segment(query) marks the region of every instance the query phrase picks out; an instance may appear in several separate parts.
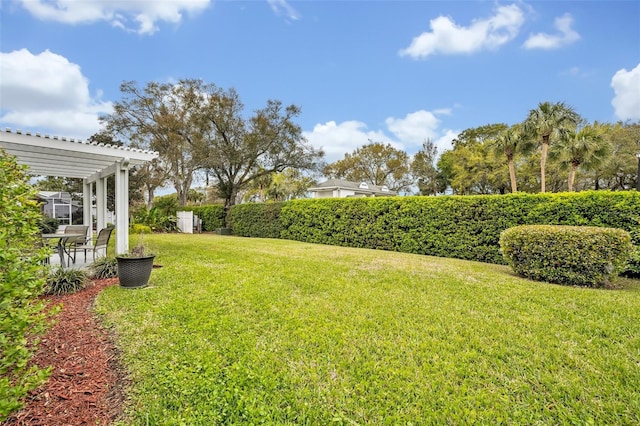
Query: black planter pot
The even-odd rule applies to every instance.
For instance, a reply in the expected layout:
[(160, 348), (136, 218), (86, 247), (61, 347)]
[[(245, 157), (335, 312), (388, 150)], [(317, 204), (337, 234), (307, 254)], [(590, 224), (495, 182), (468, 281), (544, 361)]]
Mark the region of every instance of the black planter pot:
[(147, 285), (153, 266), (153, 261), (156, 256), (148, 256), (144, 257), (117, 257), (119, 282), (121, 287), (128, 288), (139, 288)]

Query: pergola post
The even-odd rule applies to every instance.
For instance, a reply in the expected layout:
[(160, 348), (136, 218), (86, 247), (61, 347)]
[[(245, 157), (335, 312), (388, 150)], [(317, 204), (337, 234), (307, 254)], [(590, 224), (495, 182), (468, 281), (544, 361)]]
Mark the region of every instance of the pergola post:
[(93, 234), (92, 219), (92, 202), (93, 195), (92, 191), (93, 185), (86, 180), (88, 179), (83, 179), (83, 225), (89, 225), (87, 238), (88, 244), (93, 245), (93, 239), (91, 238)]
[(98, 231), (106, 227), (107, 198), (107, 178), (99, 178), (95, 181), (96, 183), (96, 226)]
[(115, 198), (116, 220), (116, 254), (122, 254), (127, 253), (129, 248), (128, 239), (129, 224), (128, 199), (128, 188), (129, 172), (128, 167), (130, 159), (126, 158), (116, 163), (115, 178)]

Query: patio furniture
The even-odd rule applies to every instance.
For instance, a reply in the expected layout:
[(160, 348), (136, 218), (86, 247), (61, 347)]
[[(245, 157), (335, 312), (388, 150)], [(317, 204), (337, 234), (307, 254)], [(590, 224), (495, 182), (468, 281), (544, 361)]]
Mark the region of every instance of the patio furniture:
[(65, 248), (67, 241), (72, 238), (86, 238), (86, 234), (61, 234), (55, 233), (51, 234), (42, 234), (41, 236), (43, 240), (50, 240), (57, 239), (57, 242), (53, 250), (59, 255), (60, 259), (61, 267), (66, 268), (67, 264), (65, 257), (65, 253), (67, 253), (71, 259), (71, 257)]
[[(69, 237), (64, 239), (63, 248), (66, 253), (71, 260), (72, 258), (74, 265), (76, 261), (77, 247), (78, 245), (82, 245), (87, 243), (87, 233), (89, 229), (89, 225), (67, 225), (64, 230), (64, 235)], [(73, 255), (70, 253), (73, 249)]]
[(87, 250), (92, 250), (93, 254), (93, 259), (95, 262), (96, 254), (97, 250), (104, 249), (105, 251), (105, 257), (107, 252), (107, 247), (114, 227), (107, 227), (100, 230), (97, 237), (96, 241), (94, 245), (85, 244), (77, 245), (75, 249), (84, 250), (84, 258), (86, 263), (87, 254)]

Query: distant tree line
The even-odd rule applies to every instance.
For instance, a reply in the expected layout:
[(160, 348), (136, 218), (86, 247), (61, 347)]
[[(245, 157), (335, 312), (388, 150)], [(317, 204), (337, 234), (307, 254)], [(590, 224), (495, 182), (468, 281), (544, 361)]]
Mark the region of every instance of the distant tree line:
[[(433, 140), (425, 140), (419, 150), (412, 156), (388, 143), (371, 141), (332, 163), (323, 163), (323, 151), (313, 147), (303, 138), (301, 128), (295, 121), (301, 111), (296, 105), (283, 106), (279, 100), (269, 100), (265, 107), (247, 115), (235, 89), (225, 90), (199, 80), (185, 79), (175, 83), (149, 83), (142, 87), (131, 81), (121, 84), (123, 99), (114, 104), (114, 112), (101, 118), (105, 130), (91, 137), (92, 141), (117, 144), (124, 140), (137, 147), (159, 151), (159, 159), (131, 170), (130, 198), (133, 203), (150, 208), (158, 188), (171, 184), (176, 192), (178, 205), (216, 201), (228, 208), (241, 201), (284, 201), (305, 196), (309, 188), (323, 179), (335, 178), (386, 186), (401, 194), (435, 195), (440, 194), (500, 194), (519, 191), (528, 193), (574, 191), (589, 189), (627, 190), (636, 187), (638, 156), (640, 152), (640, 123), (588, 123), (567, 104), (543, 102), (528, 112), (523, 121), (510, 126), (504, 123), (489, 124), (464, 130), (453, 141), (452, 148), (439, 152)], [(50, 178), (40, 181), (40, 189), (79, 191), (80, 184), (69, 179)], [(196, 178), (205, 182), (202, 192), (192, 190)]]

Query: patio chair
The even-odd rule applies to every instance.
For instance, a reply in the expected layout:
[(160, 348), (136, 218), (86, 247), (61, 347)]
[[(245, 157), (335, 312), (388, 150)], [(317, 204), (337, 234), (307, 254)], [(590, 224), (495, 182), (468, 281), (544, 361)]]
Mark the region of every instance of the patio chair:
[(70, 234), (77, 234), (83, 236), (69, 237), (64, 240), (64, 250), (68, 256), (73, 262), (75, 265), (76, 259), (77, 249), (78, 245), (82, 245), (86, 244), (87, 240), (87, 234), (89, 227), (88, 225), (69, 225), (65, 227), (64, 232), (65, 235)]
[(105, 249), (105, 256), (107, 251), (107, 247), (114, 227), (107, 227), (100, 230), (97, 237), (95, 244), (93, 245), (84, 244), (76, 246), (76, 249), (84, 250), (84, 258), (86, 263), (87, 255), (87, 250), (92, 250), (93, 254), (93, 259), (95, 262), (96, 256), (96, 252), (101, 249)]

